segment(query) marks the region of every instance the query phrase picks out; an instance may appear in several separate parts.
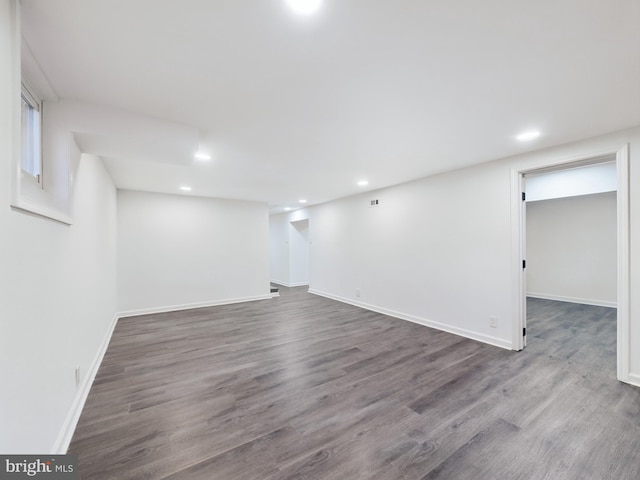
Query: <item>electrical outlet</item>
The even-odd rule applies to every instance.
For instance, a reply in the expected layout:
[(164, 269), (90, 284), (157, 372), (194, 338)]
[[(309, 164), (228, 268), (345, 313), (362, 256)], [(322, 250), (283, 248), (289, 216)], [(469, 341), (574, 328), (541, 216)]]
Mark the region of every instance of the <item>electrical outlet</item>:
[(361, 291), (360, 289), (356, 289), (356, 295), (355, 293), (356, 298), (360, 298), (361, 296)]
[(80, 384), (80, 367), (78, 364), (75, 368), (75, 384), (77, 388)]
[(497, 317), (493, 316), (490, 316), (489, 319), (489, 326), (492, 328), (497, 328)]

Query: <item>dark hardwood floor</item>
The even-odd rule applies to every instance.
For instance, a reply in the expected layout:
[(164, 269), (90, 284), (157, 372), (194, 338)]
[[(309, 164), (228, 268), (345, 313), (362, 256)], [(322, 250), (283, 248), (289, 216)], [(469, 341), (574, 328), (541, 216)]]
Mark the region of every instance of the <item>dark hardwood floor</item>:
[(615, 377), (615, 310), (542, 300), (529, 299), (528, 346), (524, 352), (511, 352), (309, 294), (303, 288), (280, 288), (281, 297), (264, 301), (123, 319), (118, 324), (71, 443), (70, 452), (79, 455), (81, 479), (355, 480), (490, 479), (640, 479), (640, 389), (618, 383)]

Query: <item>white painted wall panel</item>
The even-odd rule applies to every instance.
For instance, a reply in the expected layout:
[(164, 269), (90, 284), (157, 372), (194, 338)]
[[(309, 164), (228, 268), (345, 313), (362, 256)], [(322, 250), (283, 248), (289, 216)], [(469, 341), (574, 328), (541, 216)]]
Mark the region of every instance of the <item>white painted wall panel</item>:
[[(114, 187), (100, 160), (95, 157), (83, 156), (75, 175), (73, 200), (74, 224), (69, 226), (5, 209), (0, 210), (1, 251), (0, 288), (1, 358), (2, 378), (5, 385), (1, 399), (0, 451), (7, 453), (39, 453), (52, 451), (79, 391), (75, 384), (75, 367), (80, 365), (81, 381), (86, 380), (96, 354), (113, 321), (116, 309), (116, 195)], [(3, 167), (0, 190), (5, 194), (9, 179)]]
[(154, 311), (269, 297), (269, 251), (268, 210), (266, 204), (185, 196), (126, 191), (118, 191), (119, 310), (128, 314), (141, 311)]
[(615, 306), (617, 299), (617, 267), (616, 192), (598, 194), (527, 203), (527, 291), (531, 296), (598, 305)]
[[(311, 278), (313, 290), (428, 322), (493, 343), (506, 345), (511, 334), (509, 302), (505, 293), (510, 291), (509, 222), (509, 172), (494, 164), (433, 177), (312, 208), (313, 240)], [(498, 328), (489, 328), (488, 316), (498, 316)], [(379, 206), (371, 209), (369, 201), (374, 198), (379, 199)]]

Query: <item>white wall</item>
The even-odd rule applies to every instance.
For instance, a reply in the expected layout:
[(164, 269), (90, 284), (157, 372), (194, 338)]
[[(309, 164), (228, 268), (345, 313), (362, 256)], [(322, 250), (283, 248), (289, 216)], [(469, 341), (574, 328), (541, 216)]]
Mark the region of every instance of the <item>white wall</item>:
[[(76, 174), (73, 200), (74, 224), (69, 226), (5, 209), (0, 209), (0, 229), (4, 234), (2, 238), (0, 281), (0, 316), (2, 327), (0, 353), (4, 386), (1, 401), (0, 451), (4, 453), (46, 453), (58, 448), (74, 404), (83, 391), (75, 386), (75, 367), (80, 365), (81, 381), (86, 383), (96, 360), (96, 355), (115, 318), (116, 304), (116, 252), (115, 189), (100, 160), (94, 157), (83, 156)], [(5, 199), (7, 178), (3, 167), (1, 189)]]
[(268, 247), (268, 210), (266, 204), (195, 197), (126, 191), (118, 191), (118, 275), (119, 309), (125, 314), (169, 310), (237, 301), (270, 298)]
[[(518, 156), (312, 207), (308, 210), (312, 234), (310, 291), (458, 333), (506, 347), (513, 346), (512, 319), (517, 316), (517, 286), (514, 282), (511, 262), (519, 255), (512, 251), (511, 235), (518, 218), (511, 218), (511, 171), (532, 169), (543, 163), (570, 161), (606, 150), (615, 151), (626, 143), (630, 143), (630, 232), (632, 249), (630, 270), (632, 293), (640, 279), (640, 255), (632, 255), (640, 237), (640, 193), (640, 169), (635, 158), (640, 147), (640, 127), (629, 130)], [(631, 295), (631, 380), (640, 383), (640, 302), (640, 295)], [(498, 317), (498, 328), (489, 327), (489, 315)], [(369, 208), (369, 199), (380, 199), (380, 207)]]
[(269, 217), (269, 238), (270, 260), (270, 278), (272, 282), (288, 287), (290, 278), (289, 265), (289, 222), (288, 215), (284, 214), (274, 215)]
[(580, 196), (527, 203), (527, 295), (535, 297), (614, 307), (617, 301), (617, 229), (616, 192)]
[(17, 146), (13, 135), (15, 104), (19, 96), (19, 66), (10, 62), (11, 50), (16, 47), (16, 39), (10, 31), (11, 17), (8, 0), (0, 0), (0, 159), (0, 305), (0, 377), (2, 381), (2, 393), (0, 397), (0, 453), (48, 453), (60, 448), (62, 434), (68, 426), (74, 405), (83, 391), (75, 386), (75, 366), (80, 365), (82, 381), (86, 381), (96, 355), (113, 322), (116, 309), (116, 196), (115, 189), (100, 160), (94, 157), (84, 156), (78, 164), (78, 149), (74, 148), (75, 165), (72, 207), (74, 224), (70, 226), (9, 209), (11, 194), (11, 160)]
[(308, 285), (309, 281), (309, 220), (300, 220), (290, 223), (289, 234), (289, 250), (290, 258), (289, 262), (290, 268), (290, 285), (297, 286)]
[[(510, 171), (494, 163), (486, 166), (457, 171), (330, 203), (312, 208), (310, 221), (313, 229), (313, 246), (311, 256), (311, 291), (355, 302), (376, 310), (392, 314), (506, 347), (510, 346), (511, 314), (508, 293), (510, 289), (510, 240), (508, 227), (510, 219)], [(498, 316), (498, 328), (489, 328), (489, 316)], [(370, 199), (379, 199), (379, 207), (370, 207)]]

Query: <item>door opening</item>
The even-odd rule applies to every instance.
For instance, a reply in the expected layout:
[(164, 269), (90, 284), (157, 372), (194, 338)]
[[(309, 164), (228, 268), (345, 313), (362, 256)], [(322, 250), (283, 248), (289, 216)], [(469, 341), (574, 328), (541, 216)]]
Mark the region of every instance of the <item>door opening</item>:
[[(526, 236), (527, 202), (533, 192), (534, 178), (544, 173), (557, 172), (556, 177), (561, 177), (563, 173), (579, 167), (602, 165), (608, 162), (613, 162), (617, 189), (615, 194), (616, 212), (616, 235), (615, 276), (617, 288), (613, 294), (617, 310), (616, 318), (617, 378), (621, 381), (629, 383), (629, 274), (629, 227), (628, 170), (628, 145), (616, 151), (603, 152), (587, 157), (543, 164), (512, 172), (512, 212), (516, 221), (514, 227), (514, 279), (517, 287), (514, 305), (518, 314), (513, 326), (514, 335), (513, 340), (514, 349), (521, 350), (527, 345), (527, 267), (531, 267), (531, 263), (527, 261), (527, 240)], [(566, 179), (557, 184), (562, 188), (567, 188)], [(529, 185), (524, 184), (528, 178)]]
[(310, 269), (310, 251), (309, 246), (310, 242), (309, 235), (309, 219), (290, 222), (289, 237), (289, 287), (309, 285)]

